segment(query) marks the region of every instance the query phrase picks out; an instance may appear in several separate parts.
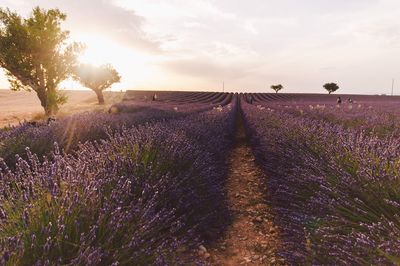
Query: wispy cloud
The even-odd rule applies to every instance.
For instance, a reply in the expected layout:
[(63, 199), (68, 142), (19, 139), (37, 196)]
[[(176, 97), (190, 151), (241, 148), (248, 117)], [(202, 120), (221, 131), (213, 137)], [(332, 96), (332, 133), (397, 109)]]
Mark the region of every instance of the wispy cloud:
[[(73, 33), (90, 34), (94, 33), (113, 40), (137, 52), (146, 53), (148, 58), (141, 61), (133, 55), (129, 58), (123, 54), (115, 62), (125, 62), (126, 75), (133, 76), (131, 80), (144, 75), (128, 73), (130, 62), (138, 62), (134, 69), (141, 71), (140, 61), (148, 63), (147, 76), (157, 73), (157, 78), (147, 82), (162, 88), (170, 88), (178, 83), (180, 88), (212, 87), (222, 79), (229, 79), (235, 82), (235, 88), (269, 88), (268, 83), (282, 83), (285, 87), (285, 91), (301, 91), (314, 92), (321, 91), (321, 84), (334, 79), (341, 83), (344, 92), (378, 92), (379, 88), (384, 89), (387, 80), (393, 77), (400, 80), (400, 62), (396, 59), (400, 57), (400, 2), (396, 0), (283, 0), (279, 1), (269, 0), (217, 0), (87, 0), (81, 1), (39, 0), (34, 4), (46, 7), (58, 7), (69, 15), (67, 25)], [(0, 0), (0, 4), (9, 6), (18, 10), (28, 10), (34, 5), (26, 0)], [(136, 87), (138, 83), (120, 84), (128, 88)], [(145, 84), (147, 80), (140, 80), (140, 84)]]
[[(71, 23), (73, 28), (88, 32), (96, 32), (103, 35), (107, 35), (122, 43), (135, 48), (149, 52), (160, 52), (160, 43), (146, 33), (143, 29), (146, 19), (138, 14), (134, 11), (125, 9), (115, 5), (109, 1), (88, 0), (82, 1), (64, 1), (60, 0), (56, 5), (59, 6), (69, 14)], [(54, 0), (48, 2), (54, 5)], [(82, 10), (86, 10), (89, 12), (82, 12)]]
[(73, 33), (92, 34), (97, 34), (111, 38), (123, 44), (146, 52), (155, 53), (161, 53), (160, 42), (145, 32), (144, 27), (147, 21), (144, 17), (139, 15), (133, 10), (128, 10), (122, 7), (116, 5), (110, 0), (94, 0), (74, 1), (52, 0), (40, 0), (34, 3), (21, 0), (18, 6), (20, 9), (22, 4), (26, 10), (30, 10), (34, 6), (38, 5), (45, 8), (59, 8), (68, 15), (66, 25)]
[(251, 76), (251, 74), (257, 66), (252, 64), (241, 63), (243, 65), (235, 64), (226, 64), (219, 62), (212, 58), (208, 57), (196, 57), (194, 58), (184, 59), (168, 60), (160, 64), (163, 67), (168, 71), (201, 79), (205, 79), (203, 78), (206, 77), (213, 80), (213, 81), (218, 80), (231, 79), (229, 80), (235, 81)]

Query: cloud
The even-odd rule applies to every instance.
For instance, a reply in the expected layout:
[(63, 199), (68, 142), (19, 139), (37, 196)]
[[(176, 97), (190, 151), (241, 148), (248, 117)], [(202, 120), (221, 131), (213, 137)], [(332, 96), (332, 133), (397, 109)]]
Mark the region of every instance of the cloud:
[(237, 64), (225, 63), (221, 63), (209, 57), (195, 57), (193, 58), (168, 60), (160, 64), (165, 70), (171, 72), (185, 76), (194, 77), (203, 79), (224, 80), (222, 79), (239, 80), (245, 78), (252, 74), (257, 67), (257, 64), (245, 63)]
[(183, 25), (186, 28), (191, 28), (189, 29), (198, 28), (205, 28), (205, 25), (201, 23), (197, 22), (184, 22)]
[(226, 11), (224, 12), (240, 13), (241, 17), (251, 18), (258, 17), (271, 18), (289, 16), (302, 16), (306, 17), (318, 15), (350, 13), (370, 6), (380, 1), (378, 0), (334, 0), (336, 1), (328, 0), (282, 0), (278, 1), (272, 0), (249, 0), (245, 1), (241, 0), (221, 0), (217, 1), (214, 1), (215, 7)]
[[(358, 88), (358, 92), (364, 92), (369, 88), (374, 91), (392, 77), (399, 79), (400, 62), (395, 58), (400, 57), (399, 45), (400, 41), (400, 4), (398, 0), (277, 0), (201, 0), (63, 0), (0, 0), (0, 5), (15, 8), (19, 12), (30, 10), (35, 4), (47, 8), (58, 7), (69, 15), (65, 26), (71, 30), (71, 34), (79, 33), (81, 37), (94, 33), (93, 40), (109, 38), (125, 45), (145, 58), (144, 62), (156, 70), (152, 73), (137, 61), (137, 56), (120, 51), (117, 61), (125, 67), (129, 82), (125, 87), (135, 87), (139, 79), (134, 79), (132, 73), (142, 77), (148, 72), (149, 79), (140, 79), (141, 84), (149, 84), (162, 88), (176, 86), (196, 89), (200, 85), (219, 84), (220, 80), (232, 81), (233, 86), (245, 88), (263, 86), (274, 83), (281, 83), (285, 85), (285, 91), (296, 90), (306, 91), (321, 90), (321, 85), (328, 80), (338, 80), (349, 88)], [(113, 58), (118, 56), (112, 54), (111, 49), (103, 49)], [(21, 7), (21, 2), (25, 2), (25, 7)], [(132, 71), (135, 61), (136, 69)], [(147, 51), (142, 53), (135, 50)]]
[(382, 41), (392, 46), (399, 47), (400, 35), (400, 24), (397, 19), (391, 18), (393, 19), (384, 19), (363, 25), (362, 25), (355, 29), (355, 33), (360, 35), (369, 37), (370, 39), (378, 41)]
[[(75, 1), (53, 0), (40, 0), (34, 4), (46, 8), (58, 8), (67, 14), (66, 26), (74, 33), (78, 32), (84, 34), (93, 33), (101, 35), (105, 35), (115, 40), (124, 45), (129, 46), (142, 51), (153, 53), (161, 53), (160, 41), (147, 35), (143, 28), (146, 23), (146, 19), (135, 12), (116, 5), (110, 0), (93, 0)], [(26, 2), (26, 8), (35, 6), (30, 3)]]
[(257, 35), (260, 33), (258, 31), (252, 22), (249, 21), (245, 23), (244, 28), (246, 31), (252, 34)]
[(337, 70), (337, 68), (332, 66), (323, 66), (325, 67), (320, 67), (319, 70), (324, 71), (328, 71)]

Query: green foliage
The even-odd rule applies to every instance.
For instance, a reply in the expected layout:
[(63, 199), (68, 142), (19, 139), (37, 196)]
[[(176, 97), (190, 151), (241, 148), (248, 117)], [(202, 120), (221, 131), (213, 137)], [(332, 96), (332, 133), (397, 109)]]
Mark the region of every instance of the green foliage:
[(63, 31), (60, 26), (61, 22), (66, 19), (66, 15), (57, 9), (51, 9), (47, 10), (36, 7), (28, 18), (23, 18), (18, 14), (7, 9), (0, 9), (0, 67), (5, 69), (12, 90), (32, 90), (36, 92), (47, 115), (55, 113), (58, 109), (58, 105), (64, 103), (66, 98), (59, 94), (57, 87), (60, 83), (71, 75), (73, 68), (76, 64), (77, 55), (83, 49), (83, 45), (74, 42), (67, 45), (66, 41), (69, 35), (69, 31)]
[(271, 85), (271, 87), (270, 88), (276, 92), (277, 93), (279, 93), (277, 92), (283, 89), (283, 85), (279, 84), (277, 85)]
[(322, 86), (329, 92), (327, 93), (331, 94), (333, 92), (337, 91), (339, 88), (339, 86), (335, 83), (327, 83)]
[(379, 248), (377, 249), (379, 254), (385, 257), (391, 262), (394, 264), (392, 265), (400, 265), (400, 257), (398, 257), (388, 254), (380, 249)]
[(75, 68), (74, 74), (74, 78), (82, 84), (82, 85), (95, 91), (98, 98), (99, 104), (103, 104), (104, 102), (102, 91), (106, 89), (111, 87), (114, 83), (119, 82), (121, 78), (117, 71), (109, 64), (99, 66), (95, 66), (90, 64), (82, 64)]

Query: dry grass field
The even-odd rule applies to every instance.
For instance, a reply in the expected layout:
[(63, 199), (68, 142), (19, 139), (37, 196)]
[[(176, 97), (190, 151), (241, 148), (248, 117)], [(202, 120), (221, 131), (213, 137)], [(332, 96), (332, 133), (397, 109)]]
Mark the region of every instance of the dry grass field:
[[(0, 127), (17, 124), (25, 120), (39, 120), (43, 118), (44, 112), (42, 108), (35, 92), (28, 92), (24, 91), (16, 92), (8, 90), (0, 90)], [(69, 97), (67, 103), (61, 106), (58, 116), (59, 117), (75, 113), (87, 111), (102, 111), (107, 110), (113, 104), (120, 101), (123, 98), (124, 92), (104, 92), (106, 103), (105, 105), (98, 105), (96, 96), (94, 92), (88, 90), (86, 91), (65, 91), (65, 94)]]

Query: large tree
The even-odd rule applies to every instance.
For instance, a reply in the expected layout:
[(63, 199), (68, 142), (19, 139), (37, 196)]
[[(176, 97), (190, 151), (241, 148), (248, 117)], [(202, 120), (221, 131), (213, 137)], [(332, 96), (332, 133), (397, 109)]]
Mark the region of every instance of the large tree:
[(322, 86), (329, 92), (327, 93), (331, 94), (333, 92), (337, 91), (339, 88), (339, 86), (335, 83), (327, 83)]
[(280, 84), (276, 85), (271, 85), (271, 89), (275, 91), (277, 94), (278, 92), (279, 91), (283, 89), (283, 86)]
[(78, 81), (84, 86), (91, 89), (96, 93), (98, 100), (99, 104), (104, 104), (104, 100), (103, 91), (106, 89), (111, 87), (114, 83), (119, 82), (121, 78), (117, 71), (109, 64), (99, 66), (95, 66), (90, 64), (80, 64), (75, 70), (74, 78)]
[(20, 90), (35, 91), (47, 116), (52, 115), (58, 111), (58, 106), (67, 100), (58, 90), (58, 85), (72, 74), (73, 68), (76, 64), (77, 56), (83, 49), (83, 45), (75, 42), (68, 45), (66, 42), (70, 32), (62, 30), (60, 24), (66, 19), (66, 15), (57, 9), (51, 9), (47, 10), (35, 7), (29, 17), (23, 18), (18, 14), (7, 9), (0, 9), (0, 67), (4, 69), (10, 83), (12, 90)]

